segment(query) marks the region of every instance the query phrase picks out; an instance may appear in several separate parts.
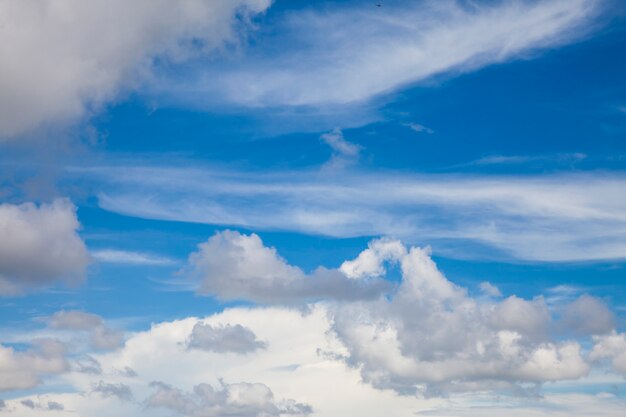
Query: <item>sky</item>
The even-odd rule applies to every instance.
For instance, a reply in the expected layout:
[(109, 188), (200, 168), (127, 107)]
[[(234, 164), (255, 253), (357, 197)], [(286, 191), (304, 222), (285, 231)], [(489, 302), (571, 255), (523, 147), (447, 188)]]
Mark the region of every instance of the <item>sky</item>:
[(621, 0), (386, 0), (382, 1), (220, 0), (56, 0), (0, 0), (0, 416), (248, 417), (439, 416), (622, 416), (626, 403), (626, 6)]

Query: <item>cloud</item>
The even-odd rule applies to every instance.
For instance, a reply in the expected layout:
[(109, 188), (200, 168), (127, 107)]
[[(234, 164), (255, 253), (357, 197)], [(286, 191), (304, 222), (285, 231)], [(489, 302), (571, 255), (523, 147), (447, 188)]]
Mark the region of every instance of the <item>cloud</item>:
[(94, 384), (92, 391), (100, 394), (105, 398), (113, 397), (117, 398), (121, 401), (133, 401), (133, 395), (132, 391), (130, 387), (124, 384), (120, 383), (118, 384), (106, 383), (103, 381), (99, 381), (95, 386)]
[(448, 1), (401, 2), (384, 8), (368, 7), (360, 3), (285, 14), (272, 31), (273, 36), (256, 43), (243, 58), (228, 65), (199, 65), (198, 74), (186, 77), (177, 84), (164, 83), (174, 97), (178, 90), (194, 91), (193, 100), (200, 100), (204, 97), (219, 97), (228, 103), (252, 107), (298, 106), (303, 107), (330, 107), (363, 102), (405, 86), (425, 80), (437, 75), (463, 72), (530, 55), (533, 51), (565, 44), (581, 38), (592, 26), (601, 2), (593, 0), (550, 0), (534, 2), (460, 2)]
[(49, 204), (36, 205), (31, 203), (18, 205), (0, 204), (0, 276), (0, 295), (12, 295), (54, 284), (59, 280), (71, 285), (76, 285), (83, 281), (89, 258), (85, 245), (77, 233), (80, 226), (76, 214), (76, 209), (68, 200), (56, 200)]
[(424, 133), (433, 134), (434, 132), (432, 129), (420, 124), (416, 123), (406, 123), (403, 125), (418, 133)]
[(63, 404), (57, 402), (51, 401), (47, 403), (47, 406), (48, 410), (55, 411), (59, 411), (64, 410), (64, 408)]
[(221, 353), (232, 352), (240, 354), (245, 354), (260, 349), (267, 348), (264, 342), (257, 340), (256, 335), (250, 329), (237, 324), (233, 326), (229, 324), (222, 326), (214, 327), (209, 324), (205, 324), (197, 323), (194, 327), (188, 341), (188, 347), (191, 349), (197, 349)]
[(590, 354), (590, 359), (595, 360), (610, 359), (613, 369), (618, 372), (626, 375), (626, 333), (618, 333), (614, 330), (610, 335), (594, 336), (595, 344)]
[(391, 287), (382, 281), (376, 279), (359, 282), (350, 279), (338, 271), (319, 268), (309, 275), (298, 268), (290, 265), (276, 253), (274, 248), (266, 247), (257, 234), (243, 235), (238, 232), (227, 230), (216, 234), (198, 246), (198, 251), (190, 254), (186, 274), (199, 281), (197, 292), (204, 295), (213, 295), (222, 300), (246, 300), (264, 303), (291, 303), (322, 299), (348, 300), (352, 299), (375, 298)]
[[(523, 384), (540, 384), (544, 382), (581, 378), (591, 370), (579, 343), (571, 340), (560, 341), (550, 334), (552, 314), (542, 297), (526, 300), (512, 295), (498, 302), (480, 300), (469, 297), (466, 290), (449, 281), (437, 268), (428, 250), (413, 247), (396, 251), (394, 257), (378, 258), (399, 263), (403, 279), (396, 293), (387, 300), (378, 300), (338, 305), (334, 311), (333, 329), (350, 352), (343, 357), (346, 363), (360, 370), (363, 379), (374, 386), (383, 389), (392, 389), (402, 394), (441, 395), (445, 393), (495, 390), (524, 391)], [(371, 257), (360, 254), (354, 262), (372, 266)], [(591, 326), (592, 316), (580, 317), (582, 327)], [(377, 274), (381, 272), (379, 268), (369, 268)]]
[(123, 343), (124, 333), (116, 331), (106, 326), (102, 317), (97, 315), (80, 311), (68, 311), (62, 310), (53, 314), (49, 319), (48, 326), (53, 329), (63, 330), (84, 331), (89, 333), (90, 341), (91, 346), (96, 349), (108, 350), (117, 348)]
[(593, 334), (597, 335), (607, 333), (616, 327), (613, 314), (602, 301), (594, 297), (587, 295), (583, 295), (566, 306), (562, 315), (563, 324), (569, 329), (580, 334)]
[(98, 108), (146, 82), (159, 62), (181, 63), (193, 56), (202, 55), (236, 41), (238, 31), (246, 27), (249, 17), (266, 9), (270, 5), (270, 0), (221, 0), (211, 1), (191, 0), (173, 5), (167, 1), (138, 0), (131, 3), (122, 0), (85, 2), (78, 0), (64, 0), (53, 5), (35, 0), (16, 2), (0, 1), (0, 37), (4, 40), (0, 49), (0, 138), (15, 136), (40, 127), (75, 121)]
[(489, 282), (485, 281), (486, 282), (481, 282), (479, 286), (481, 291), (485, 294), (492, 297), (499, 297), (502, 295), (498, 287), (494, 285)]
[(336, 128), (329, 132), (324, 134), (320, 137), (323, 142), (330, 146), (333, 152), (331, 158), (324, 166), (325, 168), (336, 169), (340, 169), (357, 162), (360, 152), (363, 149), (358, 145), (354, 144), (346, 140), (341, 129)]
[(102, 263), (124, 264), (131, 265), (142, 265), (165, 266), (175, 265), (178, 262), (172, 259), (147, 253), (109, 249), (104, 249), (102, 250), (92, 251), (91, 254), (94, 259)]
[(33, 346), (31, 349), (24, 351), (15, 351), (13, 348), (0, 345), (0, 391), (23, 389), (32, 388), (38, 385), (41, 377), (48, 375), (60, 374), (68, 370), (69, 366), (65, 358), (65, 346), (59, 342), (51, 339), (40, 339), (32, 342)]
[(417, 244), (431, 244), (439, 255), (470, 258), (516, 259), (545, 262), (599, 261), (626, 258), (626, 201), (622, 191), (626, 186), (626, 177), (619, 173), (546, 174), (521, 176), (507, 175), (464, 175), (344, 172), (332, 177), (319, 172), (306, 171), (254, 173), (181, 167), (108, 166), (95, 168), (74, 169), (83, 178), (91, 178), (95, 189), (100, 191), (99, 204), (104, 209), (127, 215), (154, 219), (238, 226), (260, 230), (283, 230), (337, 237), (372, 236), (394, 236)]
[(89, 374), (98, 375), (102, 374), (102, 368), (100, 363), (96, 359), (88, 355), (83, 356), (85, 357), (79, 358), (74, 360), (72, 368), (77, 372), (81, 373), (85, 373)]
[(237, 417), (306, 416), (313, 412), (310, 406), (290, 400), (276, 402), (272, 391), (265, 384), (240, 382), (231, 384), (222, 383), (221, 387), (217, 390), (208, 384), (200, 384), (195, 386), (192, 393), (186, 393), (162, 383), (153, 384), (158, 390), (146, 400), (147, 407), (165, 408), (175, 412), (180, 416), (199, 417), (207, 417), (230, 416)]

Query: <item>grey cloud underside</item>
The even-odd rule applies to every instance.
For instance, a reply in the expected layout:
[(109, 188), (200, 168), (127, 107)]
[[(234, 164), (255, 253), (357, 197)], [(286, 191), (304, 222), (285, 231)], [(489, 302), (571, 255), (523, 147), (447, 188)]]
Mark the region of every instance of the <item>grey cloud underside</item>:
[(92, 387), (92, 391), (101, 395), (105, 398), (114, 397), (122, 401), (133, 401), (134, 397), (131, 388), (127, 385), (120, 383), (107, 383), (103, 381), (100, 381)]
[(63, 373), (69, 369), (69, 364), (65, 358), (66, 348), (63, 344), (55, 340), (49, 339), (40, 339), (32, 342), (33, 347), (25, 351), (16, 351), (12, 348), (0, 345), (0, 392), (10, 390), (33, 388), (40, 383), (43, 376)]
[(623, 196), (626, 180), (622, 174), (560, 174), (537, 176), (482, 176), (341, 173), (328, 175), (323, 172), (291, 172), (257, 173), (216, 171), (208, 169), (108, 166), (74, 171), (95, 181), (94, 188), (101, 191), (99, 201), (102, 208), (115, 212), (145, 218), (240, 226), (257, 229), (284, 230), (339, 237), (389, 235), (420, 244), (431, 244), (438, 254), (459, 257), (489, 257), (547, 262), (594, 261), (626, 258), (626, 200)]
[(199, 384), (194, 387), (193, 393), (187, 393), (162, 383), (153, 383), (157, 391), (146, 400), (147, 407), (168, 409), (180, 416), (191, 417), (218, 417), (222, 416), (245, 417), (306, 416), (313, 412), (311, 406), (291, 400), (276, 401), (272, 392), (266, 385), (259, 383), (250, 383), (243, 382), (230, 384), (223, 383), (218, 390), (207, 384)]
[(117, 348), (122, 344), (124, 335), (123, 332), (117, 331), (106, 326), (104, 320), (99, 316), (94, 314), (73, 310), (68, 311), (62, 310), (53, 314), (48, 320), (48, 324), (50, 328), (60, 330), (66, 330), (86, 332), (89, 336), (89, 342), (93, 349), (109, 350)]
[(199, 250), (190, 255), (186, 272), (189, 277), (198, 281), (198, 294), (211, 295), (223, 300), (247, 300), (262, 303), (302, 304), (303, 302), (319, 300), (352, 300), (376, 298), (393, 288), (389, 282), (375, 278), (359, 281), (350, 279), (338, 271), (321, 268), (308, 275), (298, 268), (289, 264), (277, 254), (274, 248), (266, 247), (257, 235), (245, 235), (232, 231), (226, 231), (216, 234), (198, 246)]
[(197, 323), (194, 327), (190, 336), (187, 344), (190, 349), (196, 349), (216, 352), (221, 353), (232, 352), (242, 354), (253, 352), (257, 350), (266, 348), (266, 343), (259, 341), (253, 331), (239, 324), (233, 325), (228, 324), (224, 326), (212, 326), (208, 324)]
[(19, 294), (48, 286), (60, 281), (72, 285), (78, 285), (84, 278), (86, 269), (89, 263), (89, 257), (84, 243), (77, 233), (80, 226), (76, 214), (76, 209), (68, 200), (57, 200), (49, 204), (36, 205), (31, 203), (17, 205), (0, 203), (0, 296)]

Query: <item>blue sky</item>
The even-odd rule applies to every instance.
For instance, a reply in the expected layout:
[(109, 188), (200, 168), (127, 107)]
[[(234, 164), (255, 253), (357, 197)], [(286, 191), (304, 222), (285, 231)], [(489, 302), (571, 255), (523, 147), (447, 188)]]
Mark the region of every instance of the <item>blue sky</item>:
[(66, 0), (60, 3), (0, 1), (0, 141), (0, 415), (277, 416), (405, 415), (411, 413), (446, 416), (501, 415), (621, 415), (626, 399), (626, 260), (626, 7), (616, 0), (306, 2), (277, 0), (114, 2)]

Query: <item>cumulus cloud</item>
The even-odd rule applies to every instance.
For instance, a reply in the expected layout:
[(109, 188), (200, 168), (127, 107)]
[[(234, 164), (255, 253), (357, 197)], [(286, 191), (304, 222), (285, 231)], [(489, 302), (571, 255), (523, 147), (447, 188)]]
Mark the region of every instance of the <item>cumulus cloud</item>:
[(562, 315), (562, 319), (563, 323), (566, 328), (579, 334), (604, 334), (609, 332), (616, 327), (613, 314), (606, 305), (600, 300), (594, 297), (587, 295), (583, 295), (566, 306)]
[(63, 0), (52, 4), (36, 0), (18, 1), (2, 0), (0, 4), (0, 37), (4, 40), (0, 46), (0, 138), (14, 136), (42, 126), (77, 120), (87, 113), (115, 98), (126, 90), (138, 87), (149, 79), (153, 68), (159, 61), (180, 62), (198, 54), (202, 54), (236, 40), (238, 31), (249, 17), (266, 9), (270, 5), (270, 0), (219, 0), (213, 1), (191, 0), (173, 4), (167, 1), (138, 0), (130, 3), (122, 0), (85, 2), (78, 0)]
[(247, 235), (227, 230), (216, 234), (198, 246), (198, 251), (190, 254), (187, 274), (199, 280), (198, 293), (206, 295), (212, 295), (224, 300), (247, 300), (265, 303), (269, 302), (288, 303), (320, 299), (340, 299), (347, 300), (379, 297), (389, 286), (383, 281), (375, 279), (360, 281), (351, 280), (337, 270), (329, 270), (321, 267), (308, 276), (302, 270), (289, 264), (279, 256), (274, 248), (266, 247), (257, 234)]
[(106, 326), (104, 320), (100, 316), (93, 314), (74, 310), (68, 311), (62, 310), (53, 314), (49, 319), (49, 327), (53, 329), (63, 330), (84, 331), (89, 333), (90, 343), (93, 348), (97, 349), (108, 350), (117, 348), (122, 344), (124, 336), (123, 332), (116, 331)]
[[(494, 390), (521, 390), (523, 384), (581, 378), (591, 370), (577, 341), (557, 341), (550, 334), (552, 315), (542, 296), (529, 301), (515, 296), (508, 297), (499, 302), (477, 300), (468, 296), (467, 291), (451, 282), (439, 271), (427, 250), (413, 247), (395, 251), (395, 255), (389, 259), (399, 263), (402, 274), (402, 283), (391, 300), (363, 302), (337, 306), (334, 318), (334, 329), (349, 351), (343, 360), (359, 369), (364, 380), (380, 388), (389, 388), (405, 394), (438, 395), (443, 392)], [(380, 274), (382, 268), (371, 260), (371, 246), (354, 260), (353, 270), (362, 262), (364, 269)], [(589, 316), (579, 318), (584, 322), (594, 319)]]
[(157, 407), (169, 409), (181, 416), (196, 417), (216, 417), (226, 415), (236, 417), (244, 417), (299, 416), (306, 416), (312, 412), (312, 408), (308, 405), (291, 400), (276, 401), (273, 392), (266, 385), (259, 383), (248, 383), (244, 382), (229, 384), (223, 383), (218, 390), (207, 384), (200, 384), (195, 386), (192, 393), (187, 393), (162, 383), (153, 383), (158, 390), (145, 401), (149, 407)]
[(626, 375), (626, 333), (618, 333), (614, 330), (610, 335), (594, 336), (595, 343), (589, 357), (593, 360), (609, 359), (613, 367), (616, 371)]
[(48, 410), (55, 411), (60, 411), (64, 410), (64, 408), (63, 404), (53, 401), (51, 401), (47, 403), (47, 406)]
[(40, 339), (34, 341), (31, 349), (24, 351), (17, 351), (10, 347), (0, 345), (0, 391), (32, 388), (40, 384), (42, 376), (59, 374), (68, 370), (69, 366), (65, 358), (65, 346), (59, 342), (51, 339)]
[(102, 208), (122, 214), (154, 219), (240, 226), (250, 228), (293, 231), (339, 237), (370, 236), (394, 236), (418, 244), (430, 244), (442, 255), (465, 258), (482, 258), (517, 259), (545, 262), (594, 261), (626, 258), (626, 199), (622, 198), (626, 177), (618, 173), (555, 174), (522, 176), (410, 174), (346, 172), (333, 177), (310, 171), (254, 173), (221, 171), (186, 167), (108, 166), (96, 168), (76, 169), (75, 173), (95, 179), (95, 188), (100, 190), (99, 203)]
[(197, 349), (211, 351), (219, 353), (234, 352), (234, 353), (243, 354), (266, 348), (266, 344), (258, 340), (253, 331), (239, 324), (233, 325), (228, 324), (224, 326), (212, 326), (208, 324), (197, 323), (194, 327), (188, 341), (188, 347), (192, 349)]
[[(207, 65), (199, 70), (198, 81), (191, 81), (196, 100), (202, 91), (207, 97), (219, 97), (229, 102), (252, 107), (269, 106), (287, 106), (316, 107), (351, 104), (365, 101), (408, 84), (419, 82), (439, 74), (458, 73), (528, 55), (531, 51), (571, 42), (588, 31), (601, 2), (593, 0), (551, 0), (532, 2), (465, 2), (432, 0), (417, 2), (398, 2), (379, 8), (358, 3), (288, 14), (273, 32), (274, 37), (258, 44), (260, 48), (267, 47), (266, 58), (255, 49), (247, 56), (224, 69)], [(278, 42), (279, 48), (271, 42)]]
[(80, 226), (76, 214), (76, 209), (68, 200), (56, 200), (49, 204), (36, 205), (28, 202), (20, 205), (0, 204), (0, 274), (0, 295), (11, 295), (53, 284), (59, 280), (71, 285), (76, 285), (84, 279), (85, 270), (89, 262), (89, 257), (84, 243), (77, 233)]
[(482, 282), (481, 282), (479, 286), (481, 291), (485, 294), (492, 297), (499, 297), (502, 295), (498, 287), (491, 283), (486, 281)]

